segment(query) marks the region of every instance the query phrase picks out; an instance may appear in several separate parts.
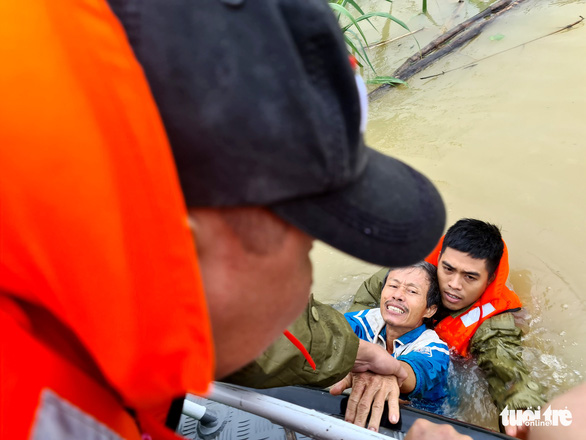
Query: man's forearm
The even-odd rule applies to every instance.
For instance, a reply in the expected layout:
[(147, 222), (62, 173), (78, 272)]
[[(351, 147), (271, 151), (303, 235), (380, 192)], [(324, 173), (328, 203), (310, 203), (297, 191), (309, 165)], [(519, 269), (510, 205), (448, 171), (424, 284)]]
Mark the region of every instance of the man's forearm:
[(360, 339), (356, 360), (352, 372), (364, 372), (369, 371), (383, 375), (392, 375), (396, 376), (400, 386), (407, 378), (407, 373), (401, 364), (405, 364), (392, 357), (383, 347)]
[[(283, 335), (253, 362), (224, 380), (231, 383), (257, 388), (265, 388), (292, 385), (311, 385), (324, 387), (332, 385), (343, 378), (354, 366), (358, 351), (360, 341), (342, 314), (331, 307), (312, 298), (303, 314), (289, 327), (290, 332), (296, 337), (309, 352), (316, 364), (316, 371), (311, 368), (300, 351), (288, 340)], [(365, 362), (372, 362), (369, 358), (365, 358)]]
[(539, 384), (532, 380), (522, 357), (521, 330), (515, 326), (513, 317), (509, 312), (487, 320), (477, 331), (471, 343), (471, 353), (476, 356), (478, 364), (485, 374), (489, 385), (489, 391), (493, 400), (500, 412), (506, 405), (511, 409), (523, 409), (542, 405), (545, 401), (542, 388)]

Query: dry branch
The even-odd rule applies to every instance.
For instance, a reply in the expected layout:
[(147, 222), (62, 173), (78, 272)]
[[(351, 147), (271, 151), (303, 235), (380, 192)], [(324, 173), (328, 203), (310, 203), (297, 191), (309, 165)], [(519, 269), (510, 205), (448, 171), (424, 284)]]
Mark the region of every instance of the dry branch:
[[(405, 61), (393, 74), (394, 77), (401, 79), (405, 81), (431, 64), (477, 36), (490, 21), (525, 0), (499, 0), (481, 12), (451, 29), (434, 40), (422, 49)], [(374, 99), (383, 91), (392, 86), (385, 84), (372, 91), (369, 95), (369, 99)]]

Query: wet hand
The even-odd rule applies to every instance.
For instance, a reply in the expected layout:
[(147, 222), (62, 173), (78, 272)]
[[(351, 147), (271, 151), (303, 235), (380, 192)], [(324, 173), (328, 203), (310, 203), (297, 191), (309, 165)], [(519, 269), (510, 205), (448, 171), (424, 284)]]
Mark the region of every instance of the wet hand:
[[(345, 416), (345, 420), (359, 426), (366, 427), (371, 430), (378, 431), (385, 403), (388, 402), (389, 416), (390, 423), (397, 423), (400, 417), (399, 406), (399, 395), (400, 393), (398, 381), (396, 376), (385, 376), (368, 372), (363, 372), (357, 373), (351, 372), (344, 379), (333, 386), (329, 393), (335, 395), (339, 395), (346, 389), (351, 387), (352, 389)], [(367, 427), (366, 423), (369, 413), (371, 413)]]

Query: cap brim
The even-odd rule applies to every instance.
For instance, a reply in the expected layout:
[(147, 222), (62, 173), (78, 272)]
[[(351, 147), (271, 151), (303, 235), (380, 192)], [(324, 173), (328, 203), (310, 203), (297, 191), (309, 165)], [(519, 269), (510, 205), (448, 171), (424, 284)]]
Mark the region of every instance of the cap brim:
[(445, 226), (445, 208), (439, 192), (427, 178), (409, 166), (397, 160), (367, 148), (367, 164), (364, 172), (358, 180), (342, 189), (324, 194), (281, 202), (270, 206), (276, 214), (305, 232), (338, 249), (362, 260), (387, 267), (397, 267), (411, 264), (421, 260), (434, 248), (442, 234)]

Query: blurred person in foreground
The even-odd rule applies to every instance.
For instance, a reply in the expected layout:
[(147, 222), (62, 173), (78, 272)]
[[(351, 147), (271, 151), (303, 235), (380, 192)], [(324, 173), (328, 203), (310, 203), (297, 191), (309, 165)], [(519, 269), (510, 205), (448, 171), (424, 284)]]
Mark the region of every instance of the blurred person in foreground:
[[(254, 358), (305, 308), (311, 282), (311, 266), (308, 255), (314, 237), (355, 256), (380, 265), (397, 266), (418, 261), (432, 249), (443, 230), (445, 213), (441, 198), (429, 180), (405, 164), (365, 147), (362, 137), (366, 116), (338, 25), (326, 1), (178, 1), (66, 0), (59, 2), (3, 2), (0, 8), (0, 56), (9, 61), (1, 71), (0, 192), (0, 433), (3, 438), (86, 438), (96, 433), (109, 438), (175, 438), (164, 426), (164, 415), (173, 400), (191, 392), (204, 395), (211, 381), (226, 376)], [(373, 357), (361, 360), (361, 344), (355, 334), (348, 340), (358, 368), (390, 373), (397, 369), (386, 354), (366, 346)]]

